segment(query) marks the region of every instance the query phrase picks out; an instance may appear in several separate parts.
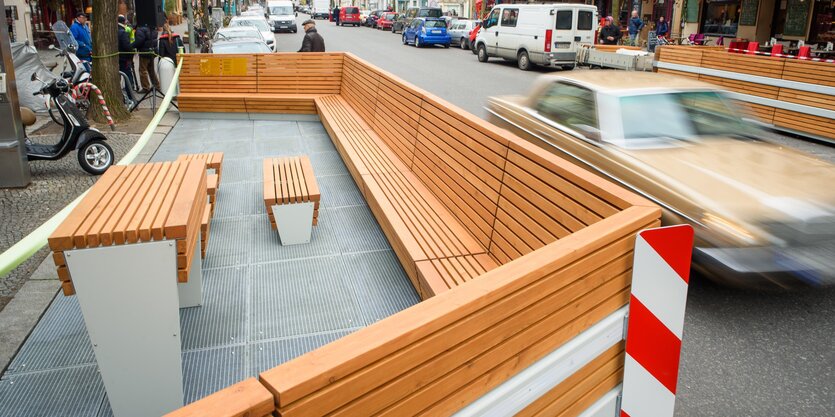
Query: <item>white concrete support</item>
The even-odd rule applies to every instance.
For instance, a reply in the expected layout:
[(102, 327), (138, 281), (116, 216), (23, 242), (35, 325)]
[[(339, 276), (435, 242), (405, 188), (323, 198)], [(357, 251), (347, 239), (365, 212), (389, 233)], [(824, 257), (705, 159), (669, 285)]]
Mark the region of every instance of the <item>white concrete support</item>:
[(184, 308), (202, 306), (202, 261), (200, 249), (200, 243), (198, 240), (194, 250), (191, 267), (189, 271), (189, 278), (187, 282), (178, 284), (179, 307)]
[(272, 207), (274, 217), (282, 245), (289, 245), (309, 243), (311, 238), (314, 207), (314, 202), (307, 202), (305, 203), (298, 203), (274, 205)]
[(183, 383), (177, 281), (176, 246), (172, 240), (65, 251), (66, 260), (112, 410), (115, 417), (147, 417), (163, 415), (183, 405)]

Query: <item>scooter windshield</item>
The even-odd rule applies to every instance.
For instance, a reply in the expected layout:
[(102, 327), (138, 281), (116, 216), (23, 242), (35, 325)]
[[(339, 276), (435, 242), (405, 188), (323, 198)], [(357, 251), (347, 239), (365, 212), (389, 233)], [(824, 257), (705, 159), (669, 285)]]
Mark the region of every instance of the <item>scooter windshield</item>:
[(59, 44), (60, 49), (67, 50), (71, 46), (73, 50), (77, 50), (78, 46), (77, 42), (72, 35), (68, 27), (65, 22), (59, 20), (52, 25), (52, 30)]

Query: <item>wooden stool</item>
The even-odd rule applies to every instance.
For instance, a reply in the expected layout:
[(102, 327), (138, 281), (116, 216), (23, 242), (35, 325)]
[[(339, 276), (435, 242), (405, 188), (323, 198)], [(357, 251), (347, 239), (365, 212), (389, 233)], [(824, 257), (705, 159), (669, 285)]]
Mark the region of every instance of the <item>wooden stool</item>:
[(312, 230), (312, 226), (317, 224), (320, 194), (310, 161), (306, 155), (301, 156), (270, 158), (265, 159), (263, 164), (264, 182), (264, 200), (272, 228), (278, 230), (282, 245), (309, 243)]

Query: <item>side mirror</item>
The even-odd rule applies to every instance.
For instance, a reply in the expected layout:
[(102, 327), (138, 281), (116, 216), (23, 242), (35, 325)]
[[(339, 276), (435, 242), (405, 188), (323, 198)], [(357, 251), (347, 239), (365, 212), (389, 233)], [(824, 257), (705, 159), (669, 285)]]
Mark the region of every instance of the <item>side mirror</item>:
[(298, 12), (297, 13), (296, 11), (295, 16), (298, 17)]
[(488, 23), (488, 19), (484, 19), (481, 24), (482, 28), (487, 28), (489, 27)]
[(36, 72), (33, 72), (30, 78), (30, 79), (33, 83), (35, 81), (40, 81), (39, 77), (38, 77)]
[(55, 45), (51, 44), (48, 47), (49, 50), (53, 50), (56, 49)]

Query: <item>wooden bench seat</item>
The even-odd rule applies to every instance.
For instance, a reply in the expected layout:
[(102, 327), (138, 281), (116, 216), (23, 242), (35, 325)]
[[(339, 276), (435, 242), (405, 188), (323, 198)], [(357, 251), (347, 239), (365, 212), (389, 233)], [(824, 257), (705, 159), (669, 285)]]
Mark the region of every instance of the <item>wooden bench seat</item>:
[(417, 275), (421, 294), (427, 298), (437, 295), (469, 281), (499, 266), (488, 254), (477, 254), (435, 259), (416, 262)]
[(193, 161), (185, 161), (121, 166), (115, 165), (108, 169), (84, 199), (74, 209), (48, 239), (65, 296), (75, 292), (64, 256), (64, 251), (77, 249), (165, 240), (176, 241), (177, 257), (177, 277), (179, 282), (187, 282), (195, 248), (200, 239), (201, 221), (204, 213), (206, 193), (206, 171), (203, 164)]
[(216, 392), (213, 394), (165, 415), (165, 417), (204, 417), (208, 416), (225, 417), (263, 417), (272, 416), (275, 410), (274, 397), (270, 391), (254, 378), (250, 378)]
[(210, 224), (212, 216), (212, 205), (207, 203), (202, 216), (201, 227), (201, 257), (205, 258), (207, 253), (209, 233), (210, 233)]
[(317, 182), (314, 175), (312, 165), (308, 156), (303, 156), (267, 158), (263, 161), (264, 187), (264, 201), (269, 217), (272, 228), (276, 230), (276, 222), (272, 210), (272, 206), (277, 205), (307, 202), (314, 202), (313, 225), (318, 224), (318, 213), (321, 196)]
[(217, 176), (215, 189), (219, 185), (222, 173), (223, 152), (211, 152), (209, 153), (181, 154), (177, 160), (178, 162), (190, 160), (197, 160), (203, 162), (205, 165), (207, 170), (213, 170)]

